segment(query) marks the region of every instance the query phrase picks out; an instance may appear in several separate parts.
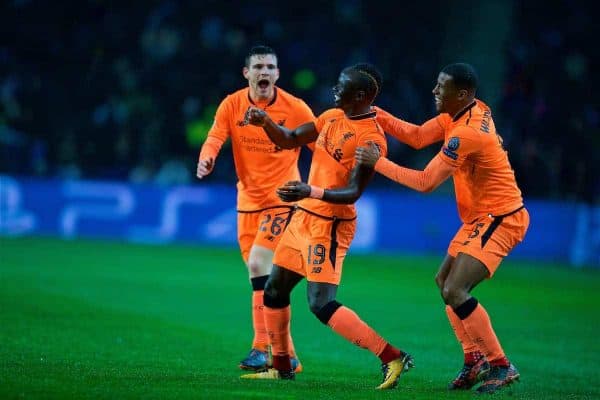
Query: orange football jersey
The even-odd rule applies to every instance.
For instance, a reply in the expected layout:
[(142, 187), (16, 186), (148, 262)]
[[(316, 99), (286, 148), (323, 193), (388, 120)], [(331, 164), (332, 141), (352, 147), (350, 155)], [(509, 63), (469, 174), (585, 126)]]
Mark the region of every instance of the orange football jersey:
[(480, 100), (475, 100), (471, 105), (452, 118), (447, 114), (442, 114), (437, 117), (445, 132), (444, 144), (439, 155), (446, 163), (459, 168), (453, 176), (458, 209), (462, 221), (466, 223), (471, 221), (477, 217), (485, 214), (502, 215), (510, 212), (524, 205), (521, 192), (517, 185), (514, 173), (509, 162), (507, 154), (502, 145), (502, 138), (497, 134), (489, 107)]
[[(262, 128), (244, 123), (245, 112), (252, 104), (267, 111), (272, 120), (281, 125), (291, 129), (308, 122), (314, 121), (314, 115), (308, 106), (300, 99), (276, 87), (274, 99), (268, 103), (254, 104), (249, 95), (249, 88), (242, 89), (226, 97), (218, 107), (213, 125), (208, 134), (209, 138), (217, 138), (221, 143), (231, 136), (234, 161), (238, 180), (237, 187), (238, 191), (237, 206), (239, 211), (252, 211), (284, 204), (276, 195), (276, 189), (288, 181), (301, 179), (297, 164), (301, 148), (286, 150), (274, 145)], [(204, 145), (200, 158), (204, 158), (203, 152), (207, 152)]]
[[(387, 145), (383, 131), (375, 120), (376, 112), (371, 112), (362, 116), (352, 117), (347, 117), (341, 109), (331, 109), (326, 111), (318, 117), (315, 123), (319, 135), (316, 141), (309, 176), (308, 183), (326, 189), (333, 189), (347, 186), (350, 175), (355, 165), (355, 151), (358, 146), (367, 147), (369, 141), (376, 143), (380, 149), (382, 156), (387, 155)], [(349, 205), (328, 203), (317, 199), (307, 198), (300, 201), (298, 205), (301, 207), (323, 216), (348, 219), (356, 217), (356, 213), (354, 204)]]

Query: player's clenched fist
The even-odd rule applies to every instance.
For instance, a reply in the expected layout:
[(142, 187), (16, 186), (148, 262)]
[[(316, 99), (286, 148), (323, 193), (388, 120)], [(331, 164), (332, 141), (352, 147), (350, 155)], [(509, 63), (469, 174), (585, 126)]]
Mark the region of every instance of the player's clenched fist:
[(200, 180), (201, 179), (211, 173), (214, 165), (214, 160), (211, 158), (207, 160), (199, 160), (199, 161), (197, 165), (197, 176)]
[(268, 117), (267, 113), (263, 110), (254, 106), (250, 106), (247, 110), (245, 116), (245, 122), (252, 125), (259, 126), (264, 126), (266, 121)]

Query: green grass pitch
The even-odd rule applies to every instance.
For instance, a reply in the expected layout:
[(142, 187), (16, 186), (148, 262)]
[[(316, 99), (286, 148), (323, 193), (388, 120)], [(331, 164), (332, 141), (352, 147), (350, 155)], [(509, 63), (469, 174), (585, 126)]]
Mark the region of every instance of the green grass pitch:
[[(348, 343), (320, 323), (307, 308), (304, 282), (293, 293), (292, 331), (304, 371), (293, 381), (241, 381), (237, 362), (248, 352), (251, 340), (250, 289), (246, 272), (237, 249), (178, 246), (157, 247), (98, 241), (65, 241), (41, 238), (14, 239), (0, 238), (0, 398), (114, 398), (267, 399), (471, 399), (472, 392), (450, 393), (444, 388), (462, 365), (462, 354), (449, 326), (433, 278), (442, 257), (348, 255), (337, 300), (352, 308), (386, 338), (414, 356), (417, 367), (402, 377), (398, 389), (382, 393), (374, 389), (380, 382), (379, 361), (371, 354)], [(529, 399), (600, 399), (600, 272), (507, 260), (491, 280), (473, 291), (489, 312), (505, 351), (521, 372), (521, 381), (498, 394), (494, 398)]]

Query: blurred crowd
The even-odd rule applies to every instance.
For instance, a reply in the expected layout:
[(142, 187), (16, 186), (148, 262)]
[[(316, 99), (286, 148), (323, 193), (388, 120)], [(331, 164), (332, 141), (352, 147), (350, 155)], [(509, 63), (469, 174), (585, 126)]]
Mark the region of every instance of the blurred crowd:
[[(279, 86), (305, 100), (317, 115), (332, 105), (331, 88), (341, 68), (359, 61), (370, 61), (381, 69), (385, 82), (377, 104), (408, 121), (420, 123), (435, 115), (431, 91), (440, 68), (448, 62), (469, 60), (443, 59), (444, 33), (446, 10), (427, 1), (394, 9), (362, 0), (340, 0), (294, 4), (279, 2), (204, 1), (198, 2), (173, 0), (118, 2), (95, 0), (56, 3), (14, 0), (0, 4), (0, 19), (4, 32), (0, 48), (0, 173), (52, 178), (121, 180), (174, 184), (193, 183), (198, 152), (210, 126), (217, 105), (227, 94), (247, 85), (241, 74), (245, 54), (253, 44), (266, 44), (277, 50), (281, 72)], [(510, 35), (504, 48), (497, 49), (498, 59), (488, 61), (504, 63), (503, 88), (493, 109), (498, 130), (503, 136), (520, 185), (527, 197), (597, 202), (600, 194), (600, 106), (594, 88), (599, 88), (597, 70), (599, 56), (594, 43), (599, 30), (586, 1), (563, 1), (551, 6), (541, 1), (513, 2)], [(391, 139), (390, 158), (410, 167), (422, 168), (439, 148), (434, 146), (418, 153)], [(210, 181), (235, 182), (235, 174), (229, 149), (224, 148)], [(301, 167), (307, 171), (310, 154), (303, 154)], [(485, 65), (477, 66), (485, 87)], [(374, 184), (386, 182), (379, 176)]]

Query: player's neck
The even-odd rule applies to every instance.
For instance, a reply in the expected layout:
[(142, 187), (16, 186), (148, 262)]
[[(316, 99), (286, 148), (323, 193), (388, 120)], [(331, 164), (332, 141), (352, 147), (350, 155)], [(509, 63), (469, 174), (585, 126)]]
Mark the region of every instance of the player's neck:
[(468, 108), (475, 102), (475, 98), (470, 98), (457, 106), (455, 111), (451, 113), (448, 113), (453, 117), (451, 118), (455, 119), (457, 115), (461, 114), (464, 110)]
[(261, 97), (256, 94), (251, 88), (249, 91), (249, 96), (252, 101), (253, 102), (258, 105), (260, 104), (269, 103), (273, 100), (275, 95), (275, 91), (274, 88), (271, 88), (270, 92), (267, 96)]
[(359, 118), (367, 115), (373, 112), (372, 108), (371, 110), (371, 106), (370, 104), (365, 106), (360, 106), (352, 108), (353, 109), (344, 110), (346, 116), (350, 118)]

